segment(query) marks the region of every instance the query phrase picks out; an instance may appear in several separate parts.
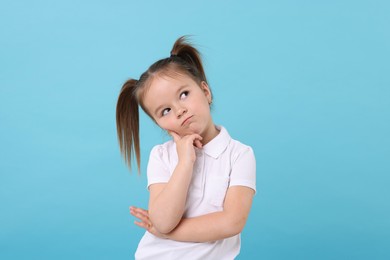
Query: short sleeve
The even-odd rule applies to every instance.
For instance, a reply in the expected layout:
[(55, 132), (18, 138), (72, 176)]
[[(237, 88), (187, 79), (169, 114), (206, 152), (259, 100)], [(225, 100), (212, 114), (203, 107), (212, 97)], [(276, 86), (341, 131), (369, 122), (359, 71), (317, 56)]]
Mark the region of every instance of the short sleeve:
[(229, 186), (245, 186), (251, 188), (256, 192), (256, 162), (254, 153), (251, 147), (245, 147), (238, 155), (236, 160), (232, 163), (232, 169), (230, 177), (230, 182)]
[(162, 145), (158, 145), (154, 147), (151, 151), (147, 168), (148, 187), (153, 184), (158, 183), (167, 183), (169, 180), (171, 175), (169, 169), (167, 162), (166, 163), (164, 159), (166, 156), (167, 152), (164, 146)]

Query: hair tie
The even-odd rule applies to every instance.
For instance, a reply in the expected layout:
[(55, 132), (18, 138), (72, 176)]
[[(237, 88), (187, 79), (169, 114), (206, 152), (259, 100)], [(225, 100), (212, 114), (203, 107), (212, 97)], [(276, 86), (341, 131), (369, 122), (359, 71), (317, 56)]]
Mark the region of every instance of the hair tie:
[(172, 54), (171, 53), (170, 58), (178, 57), (176, 54)]

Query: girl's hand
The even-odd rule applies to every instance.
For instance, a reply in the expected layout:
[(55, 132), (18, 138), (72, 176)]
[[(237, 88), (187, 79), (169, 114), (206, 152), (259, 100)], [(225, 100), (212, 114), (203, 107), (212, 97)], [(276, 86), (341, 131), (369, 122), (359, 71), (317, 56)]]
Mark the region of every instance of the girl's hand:
[(148, 211), (144, 209), (135, 207), (131, 206), (133, 207), (130, 207), (130, 214), (139, 219), (141, 221), (134, 221), (134, 225), (135, 224), (140, 227), (143, 228), (149, 232), (157, 237), (163, 238), (167, 238), (166, 237), (155, 229), (151, 221), (150, 222)]
[(173, 137), (174, 142), (176, 143), (176, 147), (179, 159), (179, 162), (188, 162), (192, 164), (195, 162), (196, 158), (195, 147), (200, 148), (202, 148), (202, 144), (201, 142), (202, 138), (199, 134), (194, 134), (188, 135), (181, 137), (176, 133), (169, 130), (169, 134)]

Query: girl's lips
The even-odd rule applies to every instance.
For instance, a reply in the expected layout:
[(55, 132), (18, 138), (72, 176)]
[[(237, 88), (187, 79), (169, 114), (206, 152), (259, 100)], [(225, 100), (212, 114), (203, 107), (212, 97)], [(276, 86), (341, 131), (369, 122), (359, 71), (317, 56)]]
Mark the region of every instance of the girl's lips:
[(181, 125), (183, 125), (181, 126), (185, 125), (189, 120), (190, 119), (194, 116), (190, 116), (184, 120)]

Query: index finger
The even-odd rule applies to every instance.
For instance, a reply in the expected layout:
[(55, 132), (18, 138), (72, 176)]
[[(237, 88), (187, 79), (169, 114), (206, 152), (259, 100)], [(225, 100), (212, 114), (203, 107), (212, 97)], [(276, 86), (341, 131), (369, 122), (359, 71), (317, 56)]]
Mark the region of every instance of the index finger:
[(175, 142), (179, 140), (180, 140), (180, 136), (176, 133), (172, 131), (168, 131), (168, 132), (173, 138)]

